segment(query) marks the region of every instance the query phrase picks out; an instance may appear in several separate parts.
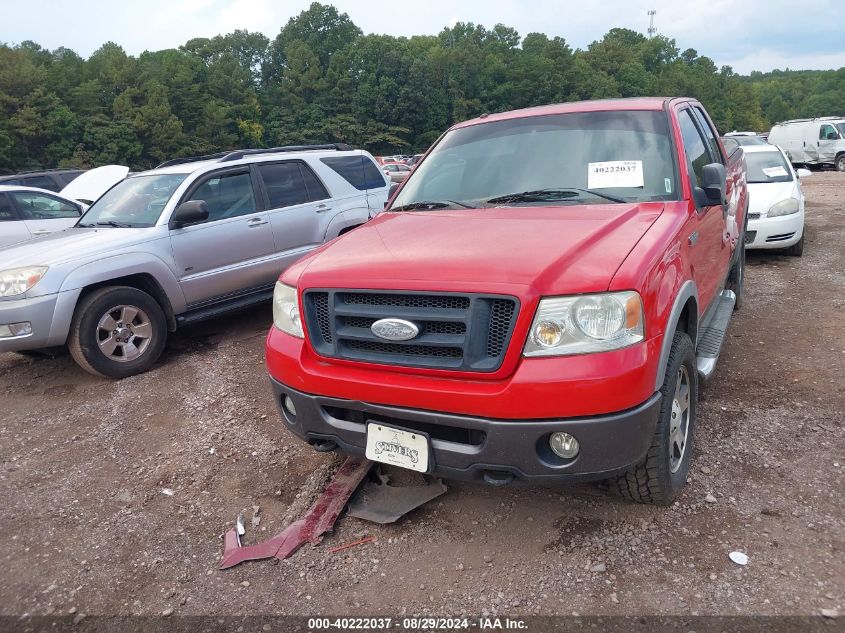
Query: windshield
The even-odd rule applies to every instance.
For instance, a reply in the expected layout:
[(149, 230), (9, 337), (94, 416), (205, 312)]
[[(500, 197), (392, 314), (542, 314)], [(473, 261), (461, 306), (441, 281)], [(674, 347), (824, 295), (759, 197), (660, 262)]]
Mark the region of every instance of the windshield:
[(185, 180), (187, 174), (158, 174), (133, 176), (122, 181), (108, 191), (94, 203), (80, 219), (77, 226), (93, 226), (150, 227), (155, 225), (164, 207), (177, 187)]
[(769, 151), (765, 152), (747, 152), (745, 155), (747, 163), (747, 183), (762, 183), (789, 182), (793, 180), (790, 168), (782, 154), (778, 151)]
[[(677, 199), (677, 181), (674, 157), (665, 113), (656, 111), (612, 111), (536, 116), (479, 124), (450, 131), (410, 176), (390, 208), (419, 209), (420, 203), (428, 203), (428, 208), (442, 208), (441, 201), (452, 207), (468, 206), (519, 205), (609, 204), (609, 200), (634, 201)], [(541, 195), (515, 196), (528, 192)]]

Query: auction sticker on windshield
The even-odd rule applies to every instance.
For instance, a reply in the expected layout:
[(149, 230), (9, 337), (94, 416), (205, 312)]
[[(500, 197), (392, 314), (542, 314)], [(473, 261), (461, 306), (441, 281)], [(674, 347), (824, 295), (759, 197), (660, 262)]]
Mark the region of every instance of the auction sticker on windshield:
[(427, 435), (397, 429), (377, 423), (370, 422), (367, 426), (366, 457), (370, 460), (420, 472), (427, 472), (429, 463), (429, 445)]
[(602, 162), (588, 163), (588, 189), (636, 187), (644, 187), (644, 182), (642, 161), (608, 161)]

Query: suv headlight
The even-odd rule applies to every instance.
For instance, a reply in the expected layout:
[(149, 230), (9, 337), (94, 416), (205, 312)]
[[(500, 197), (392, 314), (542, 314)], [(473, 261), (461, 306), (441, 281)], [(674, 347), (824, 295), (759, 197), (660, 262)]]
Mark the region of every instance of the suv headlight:
[(275, 285), (273, 299), (273, 319), (275, 327), (286, 333), (299, 338), (304, 338), (296, 288), (290, 287), (278, 281)]
[(619, 292), (561, 297), (552, 297), (541, 299), (525, 345), (523, 354), (528, 357), (582, 354), (607, 351), (626, 347), (644, 340), (644, 322), (642, 300), (636, 291)]
[(42, 278), (48, 269), (46, 266), (33, 266), (29, 267), (11, 269), (0, 272), (0, 296), (5, 297), (17, 296), (23, 294), (35, 286)]
[(788, 198), (777, 203), (770, 207), (767, 214), (767, 217), (774, 217), (794, 214), (799, 212), (799, 201), (794, 198)]

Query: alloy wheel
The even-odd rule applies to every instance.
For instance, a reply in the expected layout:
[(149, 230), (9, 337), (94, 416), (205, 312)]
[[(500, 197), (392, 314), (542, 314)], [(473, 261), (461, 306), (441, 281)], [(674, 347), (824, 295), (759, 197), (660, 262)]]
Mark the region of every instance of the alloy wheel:
[(137, 306), (127, 305), (119, 305), (108, 310), (100, 319), (97, 326), (97, 341), (101, 352), (109, 359), (118, 362), (128, 362), (138, 359), (146, 350), (152, 341), (153, 327), (147, 314)]

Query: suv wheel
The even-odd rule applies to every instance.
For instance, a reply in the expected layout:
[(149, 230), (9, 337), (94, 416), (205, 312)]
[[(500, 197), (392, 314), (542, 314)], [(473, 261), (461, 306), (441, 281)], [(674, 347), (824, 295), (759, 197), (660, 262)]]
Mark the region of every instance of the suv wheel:
[(837, 171), (841, 172), (845, 172), (845, 153), (838, 155), (835, 161), (835, 167)]
[(662, 395), (660, 413), (651, 445), (643, 462), (608, 482), (610, 488), (622, 496), (638, 502), (659, 505), (670, 505), (679, 494), (685, 484), (690, 464), (697, 411), (698, 377), (693, 344), (686, 332), (677, 332), (674, 337), (663, 385), (660, 390)]
[(167, 333), (166, 319), (163, 310), (153, 297), (143, 291), (130, 287), (107, 287), (92, 292), (84, 297), (77, 306), (71, 326), (68, 347), (73, 358), (81, 367), (92, 374), (113, 378), (122, 378), (146, 371), (156, 362), (163, 350)]

